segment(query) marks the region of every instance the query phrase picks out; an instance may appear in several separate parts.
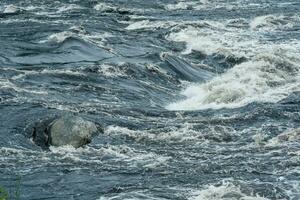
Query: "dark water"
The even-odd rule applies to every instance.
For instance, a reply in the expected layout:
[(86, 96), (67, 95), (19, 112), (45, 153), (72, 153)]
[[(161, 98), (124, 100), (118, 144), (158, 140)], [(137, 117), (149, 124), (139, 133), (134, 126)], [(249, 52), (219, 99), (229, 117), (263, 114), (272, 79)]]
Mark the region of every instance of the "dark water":
[[(0, 5), (0, 185), (10, 191), (20, 188), (20, 199), (146, 199), (231, 200), (300, 199), (300, 14), (300, 2), (296, 0), (245, 0), (183, 1), (163, 0), (147, 1), (137, 0), (127, 1), (69, 0), (51, 1), (23, 0), (1, 0)], [(83, 148), (51, 147), (48, 152), (31, 142), (28, 133), (33, 124), (67, 113), (72, 113), (102, 125), (105, 131), (97, 135), (90, 144)]]

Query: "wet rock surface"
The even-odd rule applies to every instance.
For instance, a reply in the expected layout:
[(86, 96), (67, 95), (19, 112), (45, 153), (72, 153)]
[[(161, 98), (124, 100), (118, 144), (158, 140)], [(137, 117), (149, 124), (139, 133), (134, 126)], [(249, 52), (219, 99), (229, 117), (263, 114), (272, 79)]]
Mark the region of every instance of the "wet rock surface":
[(64, 116), (60, 118), (55, 120), (50, 126), (49, 131), (50, 139), (49, 141), (51, 145), (56, 146), (70, 145), (76, 148), (80, 147), (91, 142), (92, 136), (92, 134), (96, 132), (97, 131), (97, 127), (96, 126), (93, 122), (87, 121), (80, 117), (68, 116)]
[(70, 116), (67, 115), (56, 118), (52, 117), (53, 118), (49, 118), (36, 122), (32, 127), (32, 131), (31, 135), (32, 141), (43, 149), (48, 149), (50, 145), (55, 146), (59, 146), (70, 145), (76, 148), (80, 147), (91, 142), (93, 133), (96, 133), (98, 129), (95, 123), (86, 120), (80, 117), (76, 116)]

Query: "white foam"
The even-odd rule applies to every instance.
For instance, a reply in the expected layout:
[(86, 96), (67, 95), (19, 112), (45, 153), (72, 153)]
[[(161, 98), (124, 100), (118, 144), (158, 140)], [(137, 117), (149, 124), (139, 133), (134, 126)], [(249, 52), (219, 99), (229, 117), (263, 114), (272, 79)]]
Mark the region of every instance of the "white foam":
[(94, 8), (95, 10), (104, 12), (107, 11), (115, 11), (117, 8), (114, 6), (110, 4), (104, 3), (98, 3), (98, 4), (94, 6)]
[(29, 75), (49, 74), (64, 74), (78, 76), (85, 76), (85, 74), (79, 71), (69, 68), (70, 69), (66, 68), (68, 69), (44, 69), (40, 71), (34, 71), (22, 70), (14, 69), (13, 71), (17, 72), (18, 74), (11, 77), (12, 80), (16, 80), (24, 78)]
[(67, 11), (74, 10), (82, 9), (82, 7), (76, 4), (67, 4), (69, 5), (64, 5), (59, 8), (57, 12), (60, 13)]
[[(213, 9), (219, 8), (232, 9), (234, 5), (231, 3), (227, 1), (226, 2), (223, 0), (215, 0), (213, 1), (205, 0), (191, 1), (181, 0), (174, 4), (167, 4), (164, 8), (167, 10), (173, 11), (174, 10), (188, 10), (186, 9), (194, 10)], [(235, 7), (237, 7), (236, 5)]]
[(296, 142), (300, 141), (300, 128), (296, 129), (294, 129), (292, 130), (286, 131), (273, 138), (268, 141), (266, 145), (269, 146), (273, 146), (284, 145), (292, 142)]
[(101, 33), (93, 32), (89, 33), (81, 26), (71, 26), (68, 30), (56, 33), (54, 33), (48, 36), (46, 39), (39, 41), (39, 43), (45, 43), (49, 42), (56, 43), (61, 43), (65, 41), (67, 39), (73, 37), (79, 38), (87, 42), (92, 43), (96, 45), (109, 51), (112, 51), (106, 46), (108, 45), (104, 46), (104, 41), (106, 41), (106, 38), (111, 37), (112, 37), (112, 34), (107, 32)]
[(279, 29), (283, 30), (285, 29), (289, 29), (293, 28), (296, 24), (300, 22), (300, 20), (299, 16), (287, 17), (283, 15), (276, 16), (274, 15), (267, 15), (263, 16), (259, 16), (254, 18), (250, 23), (250, 25), (251, 29), (256, 30), (260, 30), (271, 31)]
[(144, 20), (140, 20), (142, 21), (133, 22), (124, 29), (131, 30), (147, 29), (160, 28), (166, 28), (174, 25), (178, 23), (176, 23), (171, 21), (154, 21)]
[(140, 151), (125, 145), (109, 145), (103, 146), (99, 148), (95, 148), (87, 146), (85, 147), (75, 148), (69, 145), (67, 145), (58, 147), (50, 146), (50, 151), (60, 159), (65, 160), (71, 160), (76, 162), (91, 163), (102, 163), (103, 158), (108, 158), (115, 161), (122, 161), (130, 165), (134, 166), (139, 165), (145, 168), (155, 168), (161, 165), (166, 165), (170, 158), (168, 157), (159, 155), (152, 152)]
[(71, 68), (67, 69), (43, 69), (42, 71), (38, 72), (35, 73), (44, 74), (64, 74), (78, 76), (85, 76), (85, 74), (79, 71), (77, 71)]
[(63, 32), (56, 33), (49, 36), (47, 41), (49, 41), (57, 43), (61, 43), (65, 41), (66, 39), (71, 37), (75, 35), (71, 32), (67, 31), (63, 31)]
[(218, 186), (210, 185), (206, 187), (206, 188), (199, 191), (193, 192), (193, 193), (189, 199), (190, 200), (269, 200), (266, 198), (262, 197), (258, 195), (250, 195), (243, 193), (239, 187), (234, 185), (230, 183), (223, 183), (222, 185)]
[(185, 100), (174, 103), (167, 106), (167, 109), (174, 110), (186, 110), (205, 109), (209, 108), (218, 109), (223, 107), (230, 108), (240, 107), (248, 104), (252, 102), (276, 102), (286, 97), (294, 91), (300, 90), (299, 74), (291, 74), (282, 69), (278, 69), (275, 63), (264, 60), (257, 60), (255, 61), (249, 61), (238, 65), (219, 76), (204, 84), (193, 84), (183, 91), (182, 94), (186, 96)]
[(20, 11), (20, 10), (21, 9), (16, 6), (12, 4), (8, 5), (7, 5), (4, 10), (3, 13), (8, 14), (12, 14), (16, 13)]
[(94, 9), (101, 12), (120, 12), (118, 11), (124, 12), (122, 11), (129, 12), (143, 12), (143, 10), (141, 9), (131, 8), (123, 7), (119, 7), (109, 3), (98, 3), (98, 4), (94, 6)]
[(217, 53), (219, 51), (223, 51), (221, 50), (226, 48), (218, 38), (213, 38), (209, 36), (209, 33), (200, 34), (198, 30), (195, 28), (191, 26), (179, 32), (173, 33), (170, 34), (166, 39), (178, 42), (185, 42), (186, 44), (186, 50), (182, 53), (186, 54), (190, 54), (192, 50), (197, 50), (207, 54)]
[(291, 48), (299, 48), (299, 41), (295, 42), (291, 41), (272, 42), (263, 40), (265, 36), (264, 33), (257, 32), (256, 29), (263, 23), (259, 21), (264, 21), (270, 17), (280, 21), (280, 19), (284, 19), (286, 22), (279, 23), (268, 22), (268, 24), (278, 27), (284, 26), (285, 27), (291, 27), (287, 24), (295, 24), (300, 22), (300, 17), (296, 15), (291, 17), (283, 16), (278, 17), (272, 16), (262, 16), (249, 22), (249, 27), (245, 26), (246, 19), (241, 18), (236, 21), (242, 23), (242, 26), (238, 27), (232, 26), (233, 20), (223, 21), (210, 21), (206, 20), (194, 22), (189, 21), (178, 23), (178, 25), (186, 27), (178, 31), (177, 27), (173, 28), (171, 33), (165, 38), (171, 41), (186, 43), (186, 49), (183, 53), (189, 54), (193, 50), (200, 51), (206, 54), (211, 54), (216, 53), (228, 55), (232, 54), (238, 57), (252, 57), (262, 52), (266, 52), (281, 45), (286, 47), (290, 46), (288, 43), (292, 43)]
[(21, 8), (25, 10), (27, 11), (31, 11), (36, 10), (43, 8), (41, 6), (37, 6), (29, 5), (31, 6), (23, 7)]
[(231, 1), (231, 2), (224, 0), (212, 0), (214, 1), (204, 0), (191, 1), (185, 0), (180, 0), (175, 3), (164, 5), (165, 10), (173, 11), (180, 10), (188, 10), (186, 9), (193, 10), (207, 10), (212, 9), (210, 10), (222, 8), (223, 9), (229, 10), (242, 8), (248, 6), (246, 7), (253, 6), (261, 6), (261, 4), (252, 4), (248, 2), (246, 3), (242, 1)]
[(197, 4), (197, 2), (179, 1), (181, 2), (177, 2), (176, 4), (169, 4), (165, 5), (165, 9), (168, 10), (185, 10), (189, 8), (191, 8)]
[(150, 141), (163, 142), (170, 143), (175, 142), (192, 141), (199, 140), (199, 133), (196, 131), (192, 130), (190, 126), (187, 124), (181, 128), (168, 131), (163, 131), (158, 134), (156, 134), (149, 132), (145, 131), (131, 130), (127, 128), (123, 127), (115, 126), (108, 126), (105, 132), (106, 134), (110, 135), (114, 134), (119, 135), (125, 135), (130, 138), (137, 141), (137, 142), (144, 141)]
[(104, 64), (99, 67), (98, 72), (107, 77), (123, 77), (127, 76), (125, 72), (118, 68), (118, 67), (105, 64)]
[(121, 193), (115, 194), (111, 194), (103, 195), (97, 200), (120, 200), (118, 199), (127, 200), (164, 200), (161, 198), (159, 198), (152, 196), (150, 191), (144, 190), (140, 190), (142, 191), (126, 191)]
[[(189, 110), (213, 108), (212, 109), (241, 107), (252, 102), (276, 102), (287, 96), (292, 92), (300, 90), (300, 72), (299, 68), (300, 60), (300, 41), (291, 40), (278, 42), (266, 41), (260, 39), (264, 36), (245, 28), (236, 28), (209, 22), (208, 26), (194, 27), (190, 25), (186, 28), (168, 35), (167, 39), (173, 41), (186, 43), (186, 49), (182, 54), (188, 54), (195, 50), (210, 55), (216, 54), (226, 56), (243, 57), (248, 59), (248, 61), (234, 66), (225, 73), (215, 77), (207, 83), (197, 84), (191, 84), (181, 92), (187, 99), (168, 105), (166, 108), (172, 110)], [(232, 24), (232, 21), (227, 22)]]
[(18, 92), (22, 93), (20, 92), (35, 94), (48, 94), (47, 91), (39, 90), (35, 90), (32, 88), (23, 88), (18, 86), (9, 80), (7, 79), (0, 78), (0, 88), (4, 88), (11, 89), (17, 92)]
[(1, 20), (0, 19), (0, 23), (6, 24), (15, 23), (25, 23), (32, 22), (41, 23), (43, 24), (48, 22), (46, 22), (41, 20), (33, 19), (19, 19), (7, 18), (9, 19)]

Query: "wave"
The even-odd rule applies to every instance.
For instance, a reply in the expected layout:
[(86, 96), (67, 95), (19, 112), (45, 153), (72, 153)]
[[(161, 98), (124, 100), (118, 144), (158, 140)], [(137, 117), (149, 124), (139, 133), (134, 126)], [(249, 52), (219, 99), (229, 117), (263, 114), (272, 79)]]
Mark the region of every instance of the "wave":
[(94, 8), (95, 10), (105, 12), (112, 12), (117, 10), (117, 7), (114, 6), (109, 4), (104, 3), (100, 3), (94, 6)]
[[(0, 14), (0, 17), (3, 17), (12, 15), (23, 14), (23, 13), (39, 15), (46, 15), (51, 17), (52, 16), (58, 16), (54, 14), (57, 13), (61, 13), (67, 11), (78, 9), (81, 9), (81, 7), (77, 5), (73, 4), (69, 5), (62, 5), (56, 8), (58, 10), (56, 11), (52, 11), (48, 12), (44, 11), (48, 8), (44, 5), (38, 5), (40, 6), (34, 5), (30, 5), (24, 6), (26, 5), (21, 4), (17, 6), (12, 4), (8, 4), (10, 5), (6, 5)], [(26, 19), (22, 18), (24, 19), (19, 19), (17, 20), (23, 21), (27, 20), (28, 21), (35, 20), (31, 18), (30, 19)]]
[[(0, 8), (0, 19), (3, 18), (9, 18), (9, 17), (14, 15), (18, 15), (27, 10), (25, 10), (20, 7), (16, 6), (12, 4), (4, 6), (1, 10), (1, 5)], [(1, 19), (1, 23), (3, 23), (2, 21), (5, 21)]]
[(192, 52), (192, 50), (195, 50), (200, 51), (206, 54), (212, 54), (221, 51), (226, 48), (222, 45), (222, 41), (219, 41), (203, 34), (204, 35), (200, 35), (197, 29), (193, 27), (189, 27), (185, 29), (180, 31), (181, 32), (171, 33), (171, 34), (167, 36), (167, 39), (172, 41), (179, 42), (185, 42), (186, 44), (186, 50), (182, 53), (187, 54), (188, 54)]
[(281, 55), (277, 56), (271, 55), (266, 55), (266, 57), (257, 58), (256, 60), (245, 62), (234, 67), (223, 74), (214, 78), (209, 82), (201, 84), (193, 84), (186, 89), (181, 93), (188, 98), (187, 99), (168, 105), (166, 109), (175, 110), (189, 110), (213, 108), (213, 109), (242, 107), (252, 102), (276, 102), (286, 97), (292, 92), (300, 90), (300, 71), (297, 64), (289, 61)]
[(115, 13), (123, 15), (123, 14), (127, 14), (142, 13), (144, 12), (144, 10), (136, 8), (120, 7), (114, 5), (109, 3), (99, 3), (94, 6), (94, 9), (103, 13)]
[[(280, 43), (276, 43), (269, 41), (266, 35), (257, 31), (258, 30), (274, 30), (285, 31), (286, 28), (291, 29), (300, 25), (300, 18), (298, 15), (288, 16), (281, 15), (281, 16), (268, 15), (266, 16), (260, 16), (251, 20), (240, 18), (232, 20), (232, 19), (225, 21), (216, 21), (206, 20), (190, 22), (187, 21), (179, 23), (172, 29), (170, 34), (166, 36), (166, 39), (176, 42), (184, 42), (186, 45), (186, 50), (182, 53), (189, 54), (193, 50), (200, 51), (206, 54), (220, 53), (225, 54), (231, 54), (250, 57), (255, 55), (259, 52), (265, 52), (265, 49), (271, 48), (270, 46), (283, 43), (282, 39)], [(289, 42), (288, 36), (286, 39)], [(276, 35), (272, 36), (276, 38)]]
[(32, 87), (28, 88), (20, 86), (17, 86), (19, 85), (12, 82), (12, 81), (8, 79), (4, 79), (0, 77), (0, 89), (2, 90), (6, 90), (10, 91), (8, 93), (12, 93), (11, 91), (15, 91), (19, 97), (20, 93), (37, 94), (42, 94), (44, 95), (49, 93), (40, 89), (34, 90)]
[(297, 16), (287, 16), (281, 15), (277, 16), (273, 15), (267, 15), (263, 16), (259, 16), (254, 18), (250, 23), (250, 25), (251, 29), (256, 30), (272, 31), (275, 30), (290, 30), (294, 28), (295, 26), (300, 24), (300, 17), (296, 15)]
[(199, 141), (204, 140), (203, 138), (199, 137), (199, 132), (192, 130), (189, 125), (185, 125), (185, 126), (177, 130), (165, 131), (160, 132), (162, 133), (156, 134), (150, 132), (152, 131), (141, 131), (131, 130), (125, 127), (113, 126), (106, 127), (105, 134), (112, 135), (116, 135), (118, 136), (123, 135), (128, 137), (129, 138), (138, 142), (160, 142), (169, 143), (184, 142), (197, 140)]
[(68, 163), (77, 163), (78, 165), (83, 164), (93, 164), (97, 165), (99, 164), (104, 165), (110, 162), (114, 162), (118, 161), (123, 163), (124, 166), (131, 167), (138, 165), (141, 167), (149, 169), (154, 168), (161, 166), (167, 165), (168, 161), (171, 158), (164, 156), (151, 152), (135, 149), (125, 145), (106, 145), (98, 147), (93, 147), (87, 146), (83, 148), (75, 148), (71, 146), (68, 145), (59, 147), (50, 146), (50, 152), (41, 151), (37, 151), (26, 149), (4, 147), (0, 147), (0, 162), (13, 163), (17, 160), (21, 161), (24, 163), (30, 163), (33, 161), (39, 161), (40, 165), (47, 165), (50, 161), (58, 165)]
[[(171, 198), (169, 197), (161, 197), (161, 195), (153, 195), (152, 189), (139, 189), (141, 190), (133, 191), (121, 191), (116, 193), (110, 194), (101, 195), (98, 200), (166, 200)], [(173, 189), (172, 193), (179, 191), (174, 189)], [(164, 191), (165, 193), (166, 189), (160, 189)], [(156, 190), (158, 190), (157, 188)]]
[(174, 71), (176, 76), (182, 80), (194, 81), (201, 82), (209, 80), (215, 75), (207, 70), (194, 66), (187, 62), (183, 59), (178, 56), (173, 55), (166, 53), (162, 53), (160, 56), (162, 60), (169, 64), (170, 68)]
[(246, 6), (244, 2), (240, 1), (234, 1), (230, 2), (222, 0), (216, 0), (212, 1), (206, 0), (190, 1), (180, 0), (173, 4), (168, 4), (164, 6), (164, 9), (170, 11), (189, 10), (207, 10), (220, 9), (220, 8), (228, 10), (241, 9), (239, 8), (247, 7), (249, 6), (249, 2)]
[(110, 33), (106, 32), (101, 33), (93, 32), (87, 32), (83, 26), (71, 26), (70, 28), (64, 31), (51, 34), (45, 39), (38, 42), (41, 43), (53, 43), (60, 44), (64, 43), (67, 39), (81, 40), (87, 43), (91, 43), (96, 45), (100, 47), (104, 47), (104, 43), (106, 40), (106, 38), (108, 38), (112, 36)]
[(61, 32), (50, 35), (47, 40), (41, 41), (41, 43), (46, 42), (62, 43), (63, 42), (67, 39), (75, 36), (75, 34), (72, 34), (74, 33), (67, 31), (63, 31), (65, 32)]
[(148, 29), (151, 29), (156, 28), (154, 29), (161, 28), (168, 28), (168, 27), (176, 25), (178, 23), (171, 21), (156, 21), (143, 20), (135, 22), (134, 22), (127, 26), (125, 29), (130, 30)]
[(107, 77), (126, 77), (127, 75), (125, 70), (122, 70), (122, 69), (115, 66), (110, 65), (106, 64), (104, 64), (98, 67), (97, 68), (97, 72)]
[[(33, 43), (24, 47), (20, 46), (21, 51), (16, 55), (9, 58), (11, 62), (28, 65), (31, 64), (33, 65), (45, 63), (67, 63), (88, 61), (98, 61), (115, 56), (111, 49), (104, 46), (103, 43), (107, 35), (103, 34), (90, 34), (85, 31), (83, 27), (74, 26), (67, 30), (62, 32), (54, 33), (50, 35), (45, 39), (41, 40), (37, 43)], [(55, 59), (53, 59), (53, 55), (55, 55)], [(22, 45), (21, 43), (16, 45)]]
[(6, 6), (5, 7), (2, 13), (7, 14), (15, 14), (20, 12), (22, 10), (20, 8), (12, 4)]
[(195, 124), (184, 123), (181, 127), (169, 129), (170, 130), (161, 129), (158, 133), (151, 130), (146, 130), (142, 131), (138, 130), (131, 130), (125, 127), (115, 126), (108, 126), (105, 131), (105, 134), (112, 136), (126, 136), (127, 138), (137, 142), (144, 143), (146, 142), (153, 143), (176, 144), (181, 143), (187, 143), (191, 145), (194, 144), (198, 145), (201, 144), (207, 144), (211, 142), (230, 142), (237, 135), (237, 131), (230, 127), (221, 125), (216, 127), (207, 126), (203, 125), (203, 131), (196, 130), (198, 129), (194, 126)]
[[(237, 28), (231, 26), (233, 21), (227, 21), (224, 25), (217, 23), (209, 23), (209, 25), (203, 27), (189, 26), (179, 31), (173, 30), (167, 37), (168, 40), (178, 42), (185, 42), (186, 48), (181, 54), (192, 54), (194, 50), (200, 52), (208, 56), (221, 55), (227, 57), (245, 58), (241, 63), (237, 63), (228, 70), (205, 83), (192, 84), (182, 92), (186, 99), (169, 105), (166, 108), (170, 110), (192, 110), (214, 108), (212, 109), (227, 108), (232, 108), (244, 106), (252, 102), (269, 102), (274, 103), (286, 97), (293, 92), (300, 90), (300, 73), (299, 66), (300, 44), (297, 40), (288, 39), (284, 41), (280, 40), (276, 42), (265, 40), (264, 35), (251, 31), (251, 27)], [(245, 24), (243, 20), (237, 23)]]
[(266, 145), (269, 146), (274, 146), (290, 144), (288, 145), (291, 146), (290, 143), (294, 143), (293, 142), (297, 144), (300, 139), (300, 128), (296, 128), (298, 129), (294, 129), (287, 131), (286, 131), (273, 138), (268, 141)]
[(154, 168), (157, 166), (166, 164), (169, 158), (151, 152), (141, 151), (137, 150), (125, 145), (107, 145), (103, 147), (97, 148), (90, 147), (80, 148), (75, 149), (74, 147), (67, 145), (66, 146), (58, 147), (51, 146), (50, 149), (51, 153), (53, 153), (57, 159), (71, 159), (72, 161), (86, 163), (93, 163), (98, 164), (105, 162), (106, 159), (113, 160), (117, 160), (125, 162), (128, 162), (129, 165), (134, 165), (139, 164), (146, 168)]
[(60, 13), (68, 11), (78, 10), (82, 9), (82, 7), (78, 5), (74, 4), (66, 4), (68, 5), (64, 5), (60, 7), (59, 7), (57, 12)]
[(220, 8), (228, 10), (234, 10), (243, 8), (254, 7), (258, 7), (262, 5), (260, 4), (251, 4), (248, 2), (243, 2), (243, 0), (239, 1), (233, 1), (229, 2), (224, 0), (215, 0), (213, 1), (205, 0), (191, 1), (179, 0), (175, 3), (164, 5), (164, 9), (169, 11), (188, 10), (207, 10), (220, 9)]
[(239, 200), (268, 200), (268, 198), (266, 198), (262, 197), (257, 194), (252, 195), (246, 194), (241, 190), (239, 186), (236, 186), (230, 183), (222, 183), (222, 185), (218, 186), (210, 185), (206, 188), (202, 190), (193, 193), (192, 197), (189, 198), (189, 200)]
[[(194, 8), (197, 4), (197, 2), (181, 1), (180, 1), (175, 4), (168, 4), (164, 6), (165, 9), (170, 11), (177, 10), (189, 10)], [(206, 0), (202, 0), (202, 1), (199, 2), (201, 3), (203, 2), (206, 3)]]

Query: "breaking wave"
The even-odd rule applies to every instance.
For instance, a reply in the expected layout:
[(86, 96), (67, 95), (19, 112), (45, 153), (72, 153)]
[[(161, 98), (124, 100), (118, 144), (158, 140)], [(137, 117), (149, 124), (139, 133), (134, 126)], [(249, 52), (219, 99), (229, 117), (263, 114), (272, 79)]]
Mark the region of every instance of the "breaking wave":
[(262, 197), (257, 194), (246, 194), (241, 191), (240, 187), (234, 185), (228, 182), (225, 182), (221, 184), (223, 185), (216, 186), (212, 185), (206, 187), (208, 188), (195, 192), (194, 191), (193, 197), (190, 197), (189, 200), (238, 200), (270, 200), (267, 198)]
[[(300, 62), (299, 57), (300, 53), (299, 49), (300, 45), (298, 41), (284, 41), (280, 43), (266, 42), (261, 42), (258, 38), (258, 34), (250, 32), (249, 27), (234, 33), (235, 28), (215, 24), (203, 28), (189, 27), (178, 32), (171, 33), (168, 37), (169, 40), (177, 42), (184, 42), (186, 45), (186, 50), (182, 53), (187, 55), (193, 53), (193, 51), (199, 51), (207, 55), (216, 55), (233, 56), (239, 58), (244, 57), (246, 61), (235, 65), (224, 73), (218, 75), (206, 83), (192, 84), (182, 91), (182, 95), (186, 96), (187, 99), (168, 105), (166, 109), (175, 110), (189, 110), (213, 108), (213, 109), (226, 108), (232, 108), (244, 106), (252, 102), (276, 102), (286, 97), (293, 92), (300, 90), (299, 77), (300, 77), (299, 66)], [(222, 33), (225, 29), (226, 33)]]

